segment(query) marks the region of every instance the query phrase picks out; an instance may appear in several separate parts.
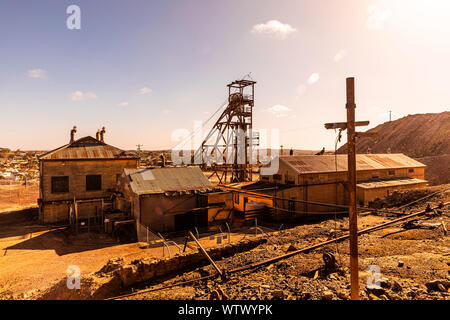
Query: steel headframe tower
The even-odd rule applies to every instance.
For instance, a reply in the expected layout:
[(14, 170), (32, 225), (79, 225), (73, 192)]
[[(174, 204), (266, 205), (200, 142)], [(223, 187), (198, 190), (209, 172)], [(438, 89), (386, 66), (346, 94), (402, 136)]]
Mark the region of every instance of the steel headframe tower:
[(196, 163), (201, 163), (204, 168), (211, 168), (218, 177), (221, 183), (226, 183), (228, 171), (231, 173), (231, 182), (252, 181), (252, 164), (256, 162), (256, 151), (255, 147), (259, 144), (259, 134), (252, 132), (253, 121), (252, 116), (254, 104), (254, 89), (255, 81), (247, 80), (236, 80), (228, 85), (228, 104), (196, 152), (194, 156)]

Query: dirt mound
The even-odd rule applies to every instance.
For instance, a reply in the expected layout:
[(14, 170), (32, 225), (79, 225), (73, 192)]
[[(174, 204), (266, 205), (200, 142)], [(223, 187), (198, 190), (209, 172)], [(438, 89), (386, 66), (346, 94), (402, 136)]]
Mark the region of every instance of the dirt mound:
[(382, 199), (378, 198), (370, 202), (368, 207), (377, 209), (398, 207), (406, 205), (411, 203), (411, 206), (404, 208), (407, 209), (418, 204), (414, 202), (427, 197), (422, 203), (425, 203), (430, 200), (444, 202), (445, 196), (445, 190), (449, 190), (450, 185), (441, 185), (443, 186), (438, 186), (416, 189), (396, 191), (393, 192), (388, 196)]
[[(432, 184), (442, 184), (450, 182), (450, 168), (448, 164), (450, 157), (450, 111), (447, 112), (409, 115), (403, 118), (390, 122), (389, 121), (367, 131), (379, 133), (377, 138), (371, 138), (367, 137), (358, 139), (356, 147), (358, 153), (403, 153), (410, 157), (415, 158), (428, 166), (426, 170), (426, 179)], [(347, 146), (346, 144), (336, 151), (341, 154), (347, 152)]]
[[(383, 123), (367, 132), (376, 132), (380, 135), (376, 138), (360, 138), (357, 142), (357, 153), (365, 153), (369, 151), (372, 153), (385, 153), (389, 151), (393, 153), (403, 153), (411, 157), (419, 158), (429, 156), (434, 156), (450, 154), (450, 112), (444, 112), (435, 114), (421, 114), (409, 115), (403, 118), (390, 122)], [(338, 153), (346, 153), (346, 144), (338, 149)]]
[(424, 157), (415, 159), (424, 164), (428, 166), (425, 171), (425, 179), (432, 185), (446, 184), (450, 182), (450, 154), (444, 154), (446, 155)]

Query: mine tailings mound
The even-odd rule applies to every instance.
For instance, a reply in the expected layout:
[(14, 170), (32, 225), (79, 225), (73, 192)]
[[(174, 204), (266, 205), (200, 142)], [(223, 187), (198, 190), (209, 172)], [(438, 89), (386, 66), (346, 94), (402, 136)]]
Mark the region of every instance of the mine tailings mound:
[[(96, 300), (109, 298), (119, 295), (132, 286), (150, 280), (156, 280), (173, 275), (174, 276), (206, 265), (209, 263), (206, 257), (200, 252), (188, 252), (190, 253), (177, 254), (170, 258), (158, 259), (145, 258), (135, 260), (129, 264), (125, 264), (122, 259), (114, 259), (110, 261), (98, 271), (81, 277), (80, 289), (68, 289), (67, 284), (67, 278), (63, 279), (47, 290), (36, 299), (59, 300)], [(223, 246), (207, 249), (207, 252), (213, 260), (217, 260), (228, 257), (241, 252), (248, 251), (266, 242), (266, 238), (258, 238), (250, 240), (244, 240), (235, 244), (227, 244)]]
[[(357, 153), (402, 153), (419, 161), (427, 165), (426, 172), (426, 179), (432, 184), (444, 184), (450, 182), (450, 111), (439, 113), (433, 113), (409, 115), (400, 119), (384, 123), (367, 131), (379, 133), (377, 138), (368, 138), (370, 137), (359, 138), (356, 145)], [(346, 144), (336, 151), (341, 154), (347, 152), (347, 146)]]

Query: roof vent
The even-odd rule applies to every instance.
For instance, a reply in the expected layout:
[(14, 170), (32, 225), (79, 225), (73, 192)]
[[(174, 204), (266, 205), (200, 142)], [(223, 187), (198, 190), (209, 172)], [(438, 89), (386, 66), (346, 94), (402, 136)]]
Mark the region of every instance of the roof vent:
[(103, 126), (101, 131), (100, 132), (100, 141), (103, 142), (104, 142), (104, 135), (106, 131), (105, 132), (105, 127)]
[(77, 127), (75, 126), (73, 126), (73, 128), (70, 132), (70, 143), (73, 143), (75, 140), (75, 134), (77, 131)]

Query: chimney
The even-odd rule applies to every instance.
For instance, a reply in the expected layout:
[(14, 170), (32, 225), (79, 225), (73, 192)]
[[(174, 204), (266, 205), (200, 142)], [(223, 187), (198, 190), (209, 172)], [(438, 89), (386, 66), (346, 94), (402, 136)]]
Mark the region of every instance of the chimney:
[(105, 127), (102, 127), (102, 130), (100, 132), (100, 141), (103, 142), (104, 142), (104, 135), (106, 131), (105, 132)]
[(161, 164), (161, 168), (164, 168), (165, 167), (165, 163), (166, 159), (165, 160), (165, 156), (162, 152), (162, 154), (160, 154)]
[(96, 133), (96, 140), (99, 140), (100, 138), (100, 129), (98, 129), (98, 131)]
[(70, 132), (70, 143), (73, 143), (75, 140), (75, 134), (77, 131), (76, 126), (73, 126), (73, 128)]

